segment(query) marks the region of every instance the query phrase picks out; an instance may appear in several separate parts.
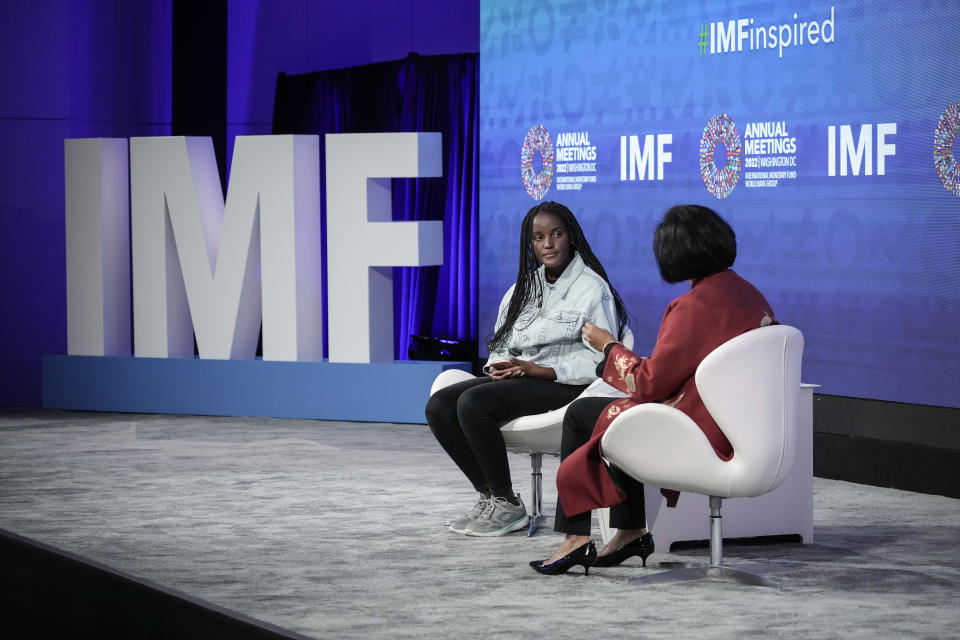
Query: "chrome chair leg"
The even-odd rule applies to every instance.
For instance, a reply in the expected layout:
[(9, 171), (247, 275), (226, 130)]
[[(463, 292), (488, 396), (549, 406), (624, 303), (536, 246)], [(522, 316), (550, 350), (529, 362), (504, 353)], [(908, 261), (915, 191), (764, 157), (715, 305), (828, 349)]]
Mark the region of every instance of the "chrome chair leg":
[(542, 509), (542, 453), (531, 453), (531, 511), (528, 529), (528, 536), (532, 536), (538, 531), (545, 519)]
[(709, 496), (710, 513), (710, 548), (711, 554), (710, 567), (719, 567), (723, 565), (722, 515), (721, 514), (722, 498), (717, 496)]

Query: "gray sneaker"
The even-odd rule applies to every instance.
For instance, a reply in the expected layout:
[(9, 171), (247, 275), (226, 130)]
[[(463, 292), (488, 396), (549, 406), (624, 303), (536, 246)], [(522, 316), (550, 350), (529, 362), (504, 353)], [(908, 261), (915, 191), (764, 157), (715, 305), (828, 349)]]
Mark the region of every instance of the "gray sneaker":
[(491, 498), (488, 502), (485, 510), (481, 516), (467, 524), (466, 535), (483, 537), (500, 536), (523, 529), (528, 525), (529, 519), (524, 504), (517, 493), (518, 505), (514, 505), (504, 498), (500, 497)]
[(486, 509), (490, 499), (480, 493), (477, 501), (471, 509), (465, 514), (450, 524), (448, 528), (450, 532), (461, 534), (465, 534), (468, 524), (481, 516)]

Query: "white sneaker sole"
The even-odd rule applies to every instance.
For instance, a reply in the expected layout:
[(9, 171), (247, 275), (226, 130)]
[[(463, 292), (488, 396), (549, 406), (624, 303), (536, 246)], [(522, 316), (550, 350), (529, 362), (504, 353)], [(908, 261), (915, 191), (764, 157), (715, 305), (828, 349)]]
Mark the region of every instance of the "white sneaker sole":
[(465, 531), (465, 535), (476, 537), (490, 537), (503, 536), (513, 532), (527, 528), (530, 519), (528, 515), (525, 516), (499, 530), (487, 532), (476, 532), (470, 529), (468, 525)]

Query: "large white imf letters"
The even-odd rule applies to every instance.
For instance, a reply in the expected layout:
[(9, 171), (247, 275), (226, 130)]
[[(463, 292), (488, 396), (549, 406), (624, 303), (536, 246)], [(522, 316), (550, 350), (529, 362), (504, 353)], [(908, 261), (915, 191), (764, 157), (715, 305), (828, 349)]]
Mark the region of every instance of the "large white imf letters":
[(338, 134), (326, 136), (326, 150), (329, 360), (333, 362), (393, 361), (393, 307), (392, 266), (437, 265), (443, 262), (442, 222), (391, 222), (391, 177), (442, 176), (441, 133), (398, 133), (394, 134)]
[[(238, 136), (225, 204), (209, 138), (133, 138), (130, 142), (131, 228), (127, 205), (127, 148), (125, 140), (69, 140), (65, 141), (68, 287), (68, 354), (129, 355), (130, 287), (128, 229), (131, 233), (133, 268), (134, 351), (138, 357), (192, 357), (195, 331), (200, 358), (252, 359), (262, 316), (264, 360), (320, 360), (322, 319), (319, 184), (319, 142), (316, 136)], [(331, 360), (358, 362), (393, 359), (391, 266), (442, 264), (442, 223), (389, 223), (390, 209), (389, 177), (441, 176), (440, 133), (337, 135), (328, 136), (328, 188)]]
[(321, 356), (320, 240), (319, 225), (318, 144), (315, 136), (247, 136), (237, 138), (225, 206), (210, 138), (131, 138), (131, 164), (134, 330), (134, 352), (139, 357), (193, 357), (193, 330), (201, 359), (253, 359), (263, 308), (263, 354), (268, 360), (319, 360)]
[(100, 355), (121, 356), (130, 355), (130, 271), (128, 169), (128, 148), (126, 139), (65, 139), (66, 252), (67, 284), (68, 353), (78, 355)]

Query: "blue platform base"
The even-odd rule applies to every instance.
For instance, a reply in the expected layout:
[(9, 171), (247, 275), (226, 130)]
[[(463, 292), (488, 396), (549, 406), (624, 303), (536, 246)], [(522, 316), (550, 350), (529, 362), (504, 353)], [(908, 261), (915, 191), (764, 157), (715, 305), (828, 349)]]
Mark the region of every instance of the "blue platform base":
[(404, 361), (363, 364), (319, 362), (277, 362), (257, 360), (216, 360), (48, 355), (43, 358), (43, 407), (76, 410), (210, 415), (284, 417), (372, 422), (425, 423), (424, 408), (432, 382), (438, 374), (447, 369), (471, 370), (467, 362)]

